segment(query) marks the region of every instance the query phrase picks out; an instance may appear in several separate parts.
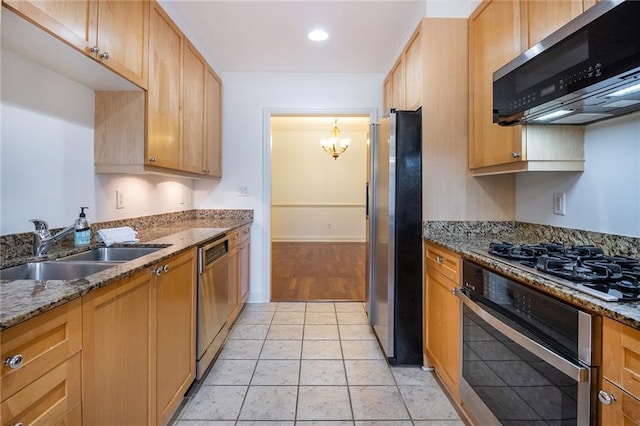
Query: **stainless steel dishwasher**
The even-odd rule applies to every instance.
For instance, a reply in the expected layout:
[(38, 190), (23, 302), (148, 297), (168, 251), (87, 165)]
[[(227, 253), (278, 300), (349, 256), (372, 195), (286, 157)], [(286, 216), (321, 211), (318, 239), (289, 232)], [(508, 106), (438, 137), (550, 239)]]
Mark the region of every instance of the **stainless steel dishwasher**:
[(214, 358), (225, 339), (228, 326), (226, 322), (229, 315), (228, 270), (228, 260), (229, 242), (227, 236), (200, 247), (198, 251), (198, 296), (197, 347), (196, 378), (200, 380)]

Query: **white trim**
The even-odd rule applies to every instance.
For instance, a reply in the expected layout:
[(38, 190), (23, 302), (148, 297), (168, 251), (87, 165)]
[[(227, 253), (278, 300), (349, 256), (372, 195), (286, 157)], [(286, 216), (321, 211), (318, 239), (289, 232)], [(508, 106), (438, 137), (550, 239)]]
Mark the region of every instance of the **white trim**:
[[(355, 109), (320, 109), (276, 108), (263, 108), (263, 201), (264, 205), (263, 212), (263, 256), (264, 274), (262, 282), (262, 294), (264, 295), (263, 302), (269, 302), (271, 299), (271, 204), (272, 200), (271, 193), (271, 116), (330, 115), (356, 115), (369, 116), (370, 123), (377, 123), (378, 119), (377, 107), (372, 108)], [(258, 297), (250, 297), (250, 299), (257, 302)]]

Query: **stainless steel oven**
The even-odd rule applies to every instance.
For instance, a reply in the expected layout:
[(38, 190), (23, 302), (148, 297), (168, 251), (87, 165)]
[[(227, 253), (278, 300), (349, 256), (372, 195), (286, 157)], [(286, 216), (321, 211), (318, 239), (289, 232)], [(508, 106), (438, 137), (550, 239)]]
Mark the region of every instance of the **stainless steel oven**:
[(460, 381), (460, 396), (466, 410), (482, 426), (495, 424), (518, 425), (560, 424), (565, 425), (588, 425), (596, 419), (591, 401), (597, 379), (596, 362), (593, 358), (597, 323), (593, 316), (575, 307), (476, 264), (465, 260), (463, 264), (463, 286), (455, 291), (462, 302), (463, 327), (462, 362)]

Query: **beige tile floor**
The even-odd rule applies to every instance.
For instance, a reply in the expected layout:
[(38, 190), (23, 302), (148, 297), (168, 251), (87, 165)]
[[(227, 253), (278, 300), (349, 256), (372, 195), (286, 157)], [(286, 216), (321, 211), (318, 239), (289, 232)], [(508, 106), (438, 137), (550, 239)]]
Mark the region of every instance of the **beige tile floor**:
[(232, 331), (218, 358), (206, 376), (191, 389), (173, 423), (178, 426), (215, 425), (399, 425), (435, 425), (457, 426), (463, 423), (431, 373), (412, 366), (389, 367), (369, 326), (362, 302), (280, 302), (265, 304), (248, 304)]

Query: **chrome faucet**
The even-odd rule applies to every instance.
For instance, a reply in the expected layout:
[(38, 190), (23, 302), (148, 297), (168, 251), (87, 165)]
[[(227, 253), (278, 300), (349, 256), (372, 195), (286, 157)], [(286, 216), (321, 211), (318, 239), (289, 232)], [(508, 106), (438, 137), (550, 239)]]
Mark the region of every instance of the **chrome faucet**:
[(30, 219), (29, 221), (33, 222), (35, 226), (33, 247), (34, 255), (39, 257), (45, 255), (48, 251), (51, 245), (65, 236), (71, 233), (75, 230), (75, 224), (73, 224), (54, 235), (51, 235), (46, 221), (39, 219)]

